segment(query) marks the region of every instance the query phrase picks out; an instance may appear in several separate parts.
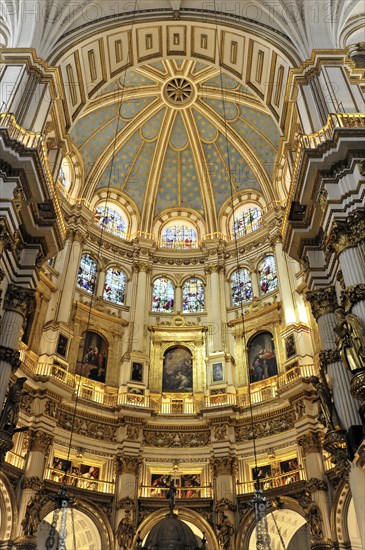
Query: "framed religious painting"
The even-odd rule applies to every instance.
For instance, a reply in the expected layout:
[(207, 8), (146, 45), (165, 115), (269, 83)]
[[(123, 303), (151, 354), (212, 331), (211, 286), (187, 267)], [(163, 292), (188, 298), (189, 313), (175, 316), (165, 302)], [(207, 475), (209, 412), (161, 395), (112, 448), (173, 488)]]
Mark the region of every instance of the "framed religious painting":
[(106, 374), (108, 351), (108, 346), (106, 340), (99, 334), (88, 330), (84, 335), (84, 343), (82, 343), (79, 349), (79, 354), (76, 369), (76, 373), (89, 379), (104, 383)]
[(162, 391), (167, 392), (192, 392), (193, 388), (192, 377), (193, 377), (192, 366), (192, 355), (188, 348), (181, 346), (177, 346), (167, 350), (165, 353), (163, 363), (163, 376)]
[(143, 380), (143, 363), (139, 362), (132, 362), (131, 373), (131, 381), (136, 382), (142, 382)]
[(277, 362), (273, 336), (270, 332), (265, 331), (257, 334), (248, 342), (248, 353), (250, 372), (250, 383), (261, 381), (278, 374)]
[(286, 359), (289, 359), (295, 356), (297, 353), (294, 335), (293, 334), (288, 336), (285, 340)]
[(68, 339), (65, 335), (61, 334), (59, 334), (57, 345), (56, 352), (59, 356), (66, 358), (67, 355)]
[(219, 363), (213, 363), (212, 366), (212, 382), (220, 382), (224, 380), (223, 371), (223, 363), (221, 362), (217, 362)]

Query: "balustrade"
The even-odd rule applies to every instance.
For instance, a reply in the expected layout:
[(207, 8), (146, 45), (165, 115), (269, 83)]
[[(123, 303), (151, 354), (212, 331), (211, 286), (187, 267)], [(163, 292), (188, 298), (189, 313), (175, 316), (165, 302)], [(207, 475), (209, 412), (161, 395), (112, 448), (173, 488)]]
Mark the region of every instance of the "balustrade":
[[(276, 489), (274, 488), (280, 487), (301, 481), (306, 479), (306, 475), (304, 469), (298, 469), (273, 477), (267, 477), (260, 479), (260, 485), (263, 490)], [(246, 482), (237, 482), (237, 494), (244, 494), (253, 493), (255, 489), (254, 480)]]
[[(198, 487), (192, 486), (176, 487), (176, 498), (179, 499), (208, 498), (212, 498), (213, 494), (213, 490), (211, 485)], [(160, 487), (144, 485), (140, 485), (140, 492), (139, 496), (145, 498), (168, 498), (169, 487)]]
[(87, 474), (78, 475), (71, 473), (65, 473), (64, 471), (52, 468), (47, 468), (46, 479), (58, 483), (90, 491), (112, 494), (114, 491), (114, 482), (95, 479)]

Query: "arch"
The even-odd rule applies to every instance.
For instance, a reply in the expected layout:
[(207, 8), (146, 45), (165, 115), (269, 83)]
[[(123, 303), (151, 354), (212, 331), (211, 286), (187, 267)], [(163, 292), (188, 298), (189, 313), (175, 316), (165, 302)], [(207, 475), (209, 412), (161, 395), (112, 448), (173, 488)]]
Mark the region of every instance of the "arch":
[(96, 204), (94, 218), (95, 223), (101, 227), (105, 231), (121, 238), (126, 239), (129, 228), (128, 217), (121, 206), (112, 200), (101, 200)]
[(160, 213), (155, 219), (153, 225), (152, 233), (160, 239), (161, 232), (164, 226), (169, 222), (174, 221), (178, 218), (182, 220), (186, 221), (192, 224), (196, 228), (199, 242), (206, 233), (206, 225), (204, 221), (198, 213), (194, 210), (187, 208), (182, 209), (168, 209)]
[(182, 289), (182, 305), (183, 313), (192, 313), (203, 312), (205, 309), (205, 294), (204, 283), (202, 279), (194, 276), (190, 277), (183, 282)]
[(235, 213), (232, 213), (229, 223), (229, 227), (231, 239), (236, 237), (237, 238), (247, 235), (255, 231), (260, 228), (262, 221), (262, 211), (260, 207), (254, 204), (246, 204), (246, 205), (239, 207)]
[(171, 313), (174, 311), (175, 295), (175, 286), (173, 282), (170, 278), (164, 277), (161, 277), (154, 279), (152, 289), (152, 311), (155, 312)]
[[(108, 518), (104, 512), (99, 508), (96, 509), (92, 504), (83, 499), (78, 499), (77, 506), (74, 510), (75, 524), (78, 516), (82, 523), (82, 529), (75, 528), (76, 541), (85, 540), (79, 536), (85, 534), (85, 530), (89, 528), (89, 533), (98, 534), (101, 543), (101, 547), (95, 546), (93, 550), (99, 550), (99, 548), (114, 548), (114, 535)], [(54, 503), (49, 501), (42, 507), (41, 514), (42, 522), (51, 523), (53, 514), (55, 507)], [(68, 514), (67, 521), (69, 527), (68, 532), (72, 539), (72, 527), (71, 514)], [(77, 548), (88, 550), (88, 546), (76, 544)], [(41, 531), (39, 535), (46, 538), (47, 532)], [(70, 547), (73, 546), (71, 541)], [(44, 549), (44, 546), (39, 547)]]
[(162, 248), (185, 249), (198, 248), (199, 236), (198, 229), (195, 224), (182, 218), (178, 218), (167, 222), (161, 228), (159, 236), (159, 244)]
[(88, 253), (84, 253), (81, 257), (80, 262), (77, 278), (77, 287), (83, 290), (89, 294), (94, 294), (96, 287), (96, 281), (98, 269), (97, 262), (94, 260), (92, 255)]
[(15, 495), (11, 484), (6, 475), (2, 472), (0, 472), (0, 540), (5, 541), (12, 540), (16, 534), (18, 523), (18, 514)]
[(91, 201), (91, 207), (96, 208), (98, 204), (103, 201), (108, 204), (110, 203), (118, 206), (122, 211), (127, 221), (127, 233), (128, 231), (127, 239), (137, 232), (138, 226), (140, 219), (138, 208), (132, 199), (119, 190), (115, 189), (101, 188), (96, 189)]
[[(209, 549), (214, 550), (218, 550), (219, 546), (215, 533), (212, 527), (201, 515), (194, 511), (194, 510), (179, 506), (179, 518), (184, 521), (188, 522), (195, 526), (203, 533), (205, 533)], [(150, 514), (138, 527), (138, 532), (143, 540), (146, 537), (153, 527), (166, 516), (166, 509), (160, 509)], [(133, 548), (135, 550), (136, 546), (137, 534), (134, 539)]]
[(252, 286), (251, 275), (249, 269), (244, 267), (233, 271), (230, 276), (229, 280), (230, 284), (231, 296), (231, 306), (237, 306), (241, 304), (250, 302), (253, 296), (252, 291)]
[(350, 547), (356, 550), (360, 550), (361, 546), (361, 541), (358, 532), (357, 520), (354, 508), (352, 495), (348, 479), (346, 478), (341, 480), (336, 489), (330, 518), (331, 526), (331, 530), (339, 547)]
[[(272, 550), (282, 550), (282, 545), (273, 519), (270, 513), (274, 513), (276, 520), (285, 543), (285, 548), (287, 548), (290, 541), (297, 531), (304, 525), (306, 525), (305, 512), (295, 499), (288, 497), (280, 497), (280, 509), (269, 508), (267, 514), (269, 533), (272, 540), (271, 546)], [(255, 535), (256, 519), (254, 510), (250, 510), (247, 514), (243, 516), (237, 531), (236, 542), (235, 548), (238, 550), (250, 550), (256, 547), (256, 539)], [(308, 550), (311, 550), (309, 545)]]
[(276, 266), (275, 258), (273, 254), (267, 254), (261, 259), (257, 265), (257, 269), (259, 277), (259, 281), (260, 295), (265, 295), (278, 289), (278, 282)]
[(268, 208), (267, 203), (262, 195), (253, 189), (249, 189), (242, 193), (237, 193), (232, 199), (228, 199), (223, 205), (220, 212), (220, 217), (219, 224), (222, 233), (228, 236), (232, 233), (230, 227), (233, 214), (235, 214), (246, 206), (251, 205), (261, 209), (263, 214)]

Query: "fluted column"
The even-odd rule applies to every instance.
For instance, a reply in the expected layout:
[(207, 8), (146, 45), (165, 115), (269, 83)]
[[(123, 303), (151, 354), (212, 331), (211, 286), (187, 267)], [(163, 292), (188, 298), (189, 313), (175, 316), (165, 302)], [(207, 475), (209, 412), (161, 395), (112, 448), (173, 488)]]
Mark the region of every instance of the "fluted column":
[(359, 318), (365, 328), (365, 261), (362, 249), (365, 238), (365, 217), (363, 213), (356, 211), (349, 215), (346, 222), (334, 222), (332, 229), (326, 244), (327, 252), (334, 252), (338, 257), (342, 272), (344, 283), (346, 287), (342, 294), (342, 298), (343, 304), (347, 312), (351, 312)]
[(149, 308), (146, 301), (148, 293), (147, 294), (148, 276), (152, 270), (147, 263), (139, 262), (136, 266), (138, 272), (135, 305), (135, 313), (133, 333), (133, 351), (145, 352), (145, 346), (144, 331), (146, 319), (146, 315)]
[(285, 322), (287, 325), (296, 322), (296, 315), (292, 292), (292, 285), (290, 281), (290, 276), (286, 261), (286, 257), (283, 252), (281, 240), (277, 240), (275, 243), (275, 259), (279, 283), (280, 295), (285, 318)]
[(360, 419), (357, 410), (357, 404), (350, 394), (350, 388), (351, 374), (344, 366), (340, 360), (336, 345), (336, 336), (334, 329), (337, 324), (336, 317), (334, 312), (337, 308), (337, 299), (334, 287), (327, 288), (307, 293), (307, 300), (310, 302), (313, 314), (318, 324), (323, 350), (321, 353), (321, 363), (327, 370), (332, 390), (335, 407), (342, 425), (345, 429), (349, 429), (353, 425), (360, 424)]
[(5, 295), (4, 306), (4, 312), (1, 325), (0, 342), (0, 406), (2, 406), (10, 379), (11, 373), (16, 371), (20, 364), (18, 348), (24, 322), (30, 312), (33, 308), (35, 299), (34, 290), (25, 288), (14, 284), (10, 284)]
[(215, 352), (223, 351), (222, 334), (221, 298), (220, 293), (220, 289), (219, 272), (221, 268), (220, 264), (216, 263), (217, 264), (211, 264), (206, 268), (206, 272), (208, 281), (210, 307), (208, 308), (209, 321), (211, 328), (210, 332), (211, 336), (211, 344), (212, 348), (210, 351), (214, 353)]
[(77, 230), (73, 235), (70, 235), (65, 245), (69, 250), (68, 261), (66, 261), (66, 265), (65, 274), (62, 286), (62, 293), (59, 304), (57, 320), (61, 322), (68, 323), (75, 291), (77, 276), (81, 258), (83, 244), (85, 240), (85, 236)]
[[(324, 469), (319, 436), (316, 432), (311, 431), (298, 437), (298, 444), (301, 448), (304, 463), (308, 481), (306, 489), (311, 496), (312, 503), (309, 502), (307, 508), (307, 520), (311, 535), (311, 548), (318, 550), (326, 548), (334, 548), (331, 539), (330, 512), (328, 505), (327, 484), (324, 480)], [(320, 519), (318, 532), (311, 523), (311, 519), (314, 506), (318, 505)]]
[[(114, 533), (116, 534), (120, 528), (120, 523), (126, 518), (132, 525), (135, 530), (137, 520), (136, 515), (137, 511), (138, 489), (138, 481), (142, 462), (140, 458), (135, 456), (128, 456), (124, 455), (117, 457), (115, 465), (116, 477), (115, 495), (116, 497), (116, 511), (114, 527)], [(115, 536), (116, 542), (115, 550), (120, 550)]]

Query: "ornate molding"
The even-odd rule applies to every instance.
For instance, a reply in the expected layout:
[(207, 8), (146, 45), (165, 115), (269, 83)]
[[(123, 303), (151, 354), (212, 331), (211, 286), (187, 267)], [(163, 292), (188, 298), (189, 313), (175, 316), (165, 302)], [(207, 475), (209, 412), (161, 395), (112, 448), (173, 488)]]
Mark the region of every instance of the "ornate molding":
[(149, 431), (145, 430), (143, 443), (147, 446), (158, 447), (202, 447), (210, 444), (210, 431), (201, 431), (179, 432)]
[(139, 457), (133, 456), (122, 456), (118, 455), (116, 458), (115, 467), (116, 473), (117, 475), (128, 474), (132, 474), (138, 477), (142, 463), (142, 461)]
[(310, 453), (319, 453), (321, 448), (320, 440), (318, 432), (309, 432), (299, 437), (297, 441), (298, 445), (302, 448), (302, 452), (303, 456), (305, 456)]
[(53, 436), (45, 432), (39, 430), (31, 433), (31, 436), (29, 450), (32, 451), (41, 451), (44, 455), (48, 455), (51, 446), (53, 442)]
[(294, 411), (290, 410), (273, 418), (264, 418), (256, 420), (254, 426), (254, 434), (253, 432), (251, 423), (247, 423), (244, 425), (235, 427), (236, 442), (242, 442), (248, 440), (252, 440), (254, 436), (257, 438), (261, 438), (266, 437), (292, 429), (294, 427), (295, 417)]
[(312, 291), (306, 292), (306, 300), (310, 303), (313, 315), (316, 320), (323, 315), (330, 313), (333, 313), (338, 306), (336, 293), (334, 287), (326, 287), (328, 288)]
[[(116, 441), (117, 427), (110, 423), (93, 422), (88, 418), (84, 418), (76, 417), (74, 423), (73, 429), (78, 434), (96, 439), (103, 440)], [(72, 415), (61, 410), (58, 414), (58, 426), (70, 432), (72, 428)]]
[(231, 476), (236, 474), (236, 468), (237, 466), (235, 457), (221, 457), (219, 458), (213, 458), (211, 462), (214, 477), (221, 475), (227, 475)]
[(134, 441), (139, 439), (140, 435), (140, 429), (138, 425), (134, 425), (128, 424), (126, 427), (126, 435), (127, 439), (132, 440)]
[(328, 486), (326, 482), (318, 478), (313, 477), (308, 480), (305, 487), (306, 489), (309, 493), (313, 493), (317, 491), (328, 491)]
[(217, 424), (219, 425), (215, 425), (213, 429), (213, 433), (214, 439), (219, 441), (222, 440), (226, 439), (227, 435), (227, 424)]
[(334, 350), (325, 350), (321, 351), (319, 355), (321, 368), (322, 367), (326, 370), (328, 365), (340, 361), (340, 355), (338, 350), (336, 349), (332, 349)]
[(25, 320), (32, 311), (34, 307), (35, 301), (35, 290), (22, 287), (11, 283), (8, 287), (5, 297), (4, 304), (4, 309), (10, 311), (14, 311), (20, 314)]
[(334, 252), (337, 256), (341, 254), (344, 250), (357, 246), (358, 242), (357, 236), (352, 230), (351, 226), (348, 222), (340, 221), (334, 221), (331, 231), (325, 243), (325, 249), (328, 254)]
[(347, 476), (350, 468), (350, 464), (348, 460), (347, 443), (346, 444), (345, 432), (342, 430), (331, 430), (326, 433), (325, 438), (323, 444), (323, 448), (332, 455), (331, 461), (334, 465), (336, 477), (343, 477)]
[(0, 360), (9, 363), (11, 366), (12, 372), (15, 372), (19, 367), (21, 363), (20, 359), (20, 355), (19, 351), (15, 350), (15, 349), (4, 346), (0, 346)]
[(342, 291), (341, 296), (341, 301), (342, 305), (347, 313), (351, 312), (353, 306), (362, 301), (365, 301), (365, 283), (347, 287), (346, 289)]
[(22, 489), (30, 489), (36, 491), (40, 491), (44, 489), (44, 483), (39, 477), (35, 476), (31, 477), (25, 477), (21, 484)]

